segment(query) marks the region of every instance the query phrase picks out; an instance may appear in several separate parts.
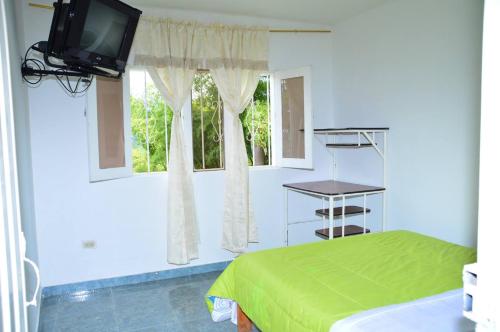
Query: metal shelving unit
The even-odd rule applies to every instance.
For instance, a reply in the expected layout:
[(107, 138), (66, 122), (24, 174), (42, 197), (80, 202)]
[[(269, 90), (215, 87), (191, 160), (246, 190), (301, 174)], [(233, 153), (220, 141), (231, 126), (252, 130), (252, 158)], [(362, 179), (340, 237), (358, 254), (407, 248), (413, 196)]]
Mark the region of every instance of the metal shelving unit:
[[(333, 160), (335, 148), (347, 149), (372, 148), (377, 152), (383, 163), (383, 185), (379, 187), (336, 181), (333, 173), (331, 180), (288, 184), (283, 185), (285, 192), (285, 207), (284, 242), (286, 247), (288, 243), (288, 226), (309, 221), (300, 221), (290, 222), (288, 211), (288, 195), (290, 191), (319, 198), (322, 200), (323, 208), (315, 211), (325, 222), (323, 229), (316, 230), (316, 236), (327, 239), (369, 233), (366, 223), (366, 216), (371, 210), (367, 208), (367, 196), (380, 194), (383, 196), (382, 231), (386, 230), (386, 209), (387, 171), (386, 163), (387, 155), (387, 135), (389, 128), (384, 127), (370, 128), (335, 128), (315, 129), (314, 133), (330, 153)], [(352, 225), (346, 225), (346, 216), (363, 215), (363, 227)], [(363, 197), (363, 206), (346, 206), (346, 198)], [(337, 142), (338, 135), (348, 135), (355, 140), (347, 143), (343, 142)], [(335, 219), (341, 219), (341, 226), (335, 226)], [(335, 207), (336, 200), (341, 202), (340, 207)], [(326, 220), (328, 220), (328, 227), (326, 228)]]

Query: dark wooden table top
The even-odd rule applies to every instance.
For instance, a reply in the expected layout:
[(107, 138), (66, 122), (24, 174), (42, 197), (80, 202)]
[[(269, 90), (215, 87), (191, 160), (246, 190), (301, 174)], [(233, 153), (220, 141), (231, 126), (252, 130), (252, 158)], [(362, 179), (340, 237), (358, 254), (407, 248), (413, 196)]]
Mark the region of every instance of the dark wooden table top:
[(334, 131), (385, 131), (389, 130), (389, 127), (347, 127), (343, 128), (318, 128), (314, 129), (315, 132)]
[(345, 182), (329, 180), (324, 181), (304, 182), (300, 183), (284, 184), (283, 186), (291, 189), (295, 189), (311, 193), (332, 196), (359, 193), (365, 193), (385, 190), (385, 188), (381, 187), (363, 185)]

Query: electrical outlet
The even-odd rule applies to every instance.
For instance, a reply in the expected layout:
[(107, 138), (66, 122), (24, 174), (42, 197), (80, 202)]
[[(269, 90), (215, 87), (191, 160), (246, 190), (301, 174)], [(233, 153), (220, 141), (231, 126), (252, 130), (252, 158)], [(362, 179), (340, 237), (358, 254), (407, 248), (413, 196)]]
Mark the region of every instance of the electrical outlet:
[(95, 249), (96, 245), (96, 242), (93, 240), (86, 240), (88, 241), (83, 241), (82, 243), (82, 247), (85, 249)]

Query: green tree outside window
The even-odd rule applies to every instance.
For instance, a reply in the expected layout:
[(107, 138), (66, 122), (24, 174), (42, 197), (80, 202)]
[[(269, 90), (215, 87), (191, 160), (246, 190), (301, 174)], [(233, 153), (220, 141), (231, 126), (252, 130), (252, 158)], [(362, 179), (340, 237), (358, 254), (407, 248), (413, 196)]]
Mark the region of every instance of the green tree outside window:
[[(131, 96), (131, 119), (133, 146), (132, 154), (134, 171), (138, 173), (167, 171), (167, 141), (170, 142), (171, 123), (173, 114), (171, 109), (165, 103), (158, 90), (154, 87), (153, 83), (149, 81), (146, 86), (146, 97)], [(198, 170), (207, 169), (216, 169), (224, 167), (224, 154), (222, 102), (218, 94), (217, 87), (208, 73), (202, 72), (195, 75), (192, 91), (192, 124), (194, 168)], [(270, 165), (268, 87), (268, 77), (263, 76), (259, 82), (253, 97), (253, 101), (240, 116), (242, 122), (249, 165)], [(146, 120), (146, 107), (148, 108), (147, 121)], [(148, 166), (148, 149), (149, 151), (149, 169)], [(203, 145), (201, 144), (203, 133)]]

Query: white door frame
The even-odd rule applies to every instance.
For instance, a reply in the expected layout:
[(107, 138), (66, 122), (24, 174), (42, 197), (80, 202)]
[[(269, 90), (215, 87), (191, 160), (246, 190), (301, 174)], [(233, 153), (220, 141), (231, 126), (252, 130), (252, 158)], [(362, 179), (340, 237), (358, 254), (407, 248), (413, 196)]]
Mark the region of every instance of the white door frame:
[(0, 263), (0, 290), (1, 330), (8, 331), (22, 332), (27, 331), (27, 313), (25, 303), (25, 282), (23, 257), (21, 247), (22, 243), (21, 239), (22, 235), (20, 213), (15, 142), (14, 119), (12, 92), (12, 77), (10, 56), (12, 51), (9, 44), (14, 43), (9, 38), (10, 27), (8, 23), (13, 21), (7, 19), (8, 5), (12, 6), (14, 1), (0, 1), (0, 141)]
[(498, 211), (496, 207), (498, 203), (498, 186), (500, 186), (500, 176), (498, 172), (500, 168), (500, 161), (498, 151), (498, 143), (500, 139), (500, 45), (499, 41), (500, 31), (500, 0), (486, 0), (484, 12), (482, 73), (482, 91), (480, 149), (478, 234), (478, 270), (476, 303), (474, 304), (478, 319), (477, 331), (498, 331), (500, 327), (500, 286), (498, 282), (500, 277), (500, 266), (499, 261), (500, 243), (498, 239)]

